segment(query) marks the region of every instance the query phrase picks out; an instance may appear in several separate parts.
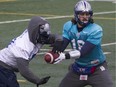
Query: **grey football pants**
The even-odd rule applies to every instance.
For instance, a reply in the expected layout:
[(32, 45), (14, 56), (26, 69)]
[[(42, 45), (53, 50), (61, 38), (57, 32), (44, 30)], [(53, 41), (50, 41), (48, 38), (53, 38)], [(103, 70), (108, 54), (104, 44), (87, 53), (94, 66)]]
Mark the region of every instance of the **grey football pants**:
[[(80, 80), (79, 81), (80, 75), (76, 74), (78, 73), (73, 72), (71, 68), (70, 67), (69, 71), (61, 82), (59, 86), (60, 87), (83, 87), (87, 85), (91, 85), (93, 87), (113, 87), (113, 84), (112, 79), (109, 72), (107, 68), (107, 64), (105, 62), (104, 64), (98, 67), (97, 68), (96, 70), (92, 75), (88, 76), (88, 80), (82, 80), (84, 81)], [(102, 66), (106, 69), (102, 71), (100, 68)]]

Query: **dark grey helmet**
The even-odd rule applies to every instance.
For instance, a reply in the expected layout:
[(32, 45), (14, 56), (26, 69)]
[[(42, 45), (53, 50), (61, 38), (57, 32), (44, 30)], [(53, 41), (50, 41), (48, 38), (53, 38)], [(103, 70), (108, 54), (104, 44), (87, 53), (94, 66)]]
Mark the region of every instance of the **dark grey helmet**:
[(44, 44), (46, 40), (49, 36), (50, 32), (51, 34), (50, 27), (50, 26), (48, 22), (43, 18), (39, 16), (34, 16), (36, 17), (33, 17), (30, 21), (28, 25), (28, 29), (30, 41), (35, 44), (40, 43)]

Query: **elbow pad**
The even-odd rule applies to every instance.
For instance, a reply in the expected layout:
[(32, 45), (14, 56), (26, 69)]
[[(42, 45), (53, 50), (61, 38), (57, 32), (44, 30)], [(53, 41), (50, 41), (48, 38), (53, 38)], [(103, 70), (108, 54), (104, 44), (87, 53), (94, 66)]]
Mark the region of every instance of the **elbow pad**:
[(70, 58), (75, 59), (79, 58), (81, 54), (80, 51), (76, 50), (72, 51), (71, 51), (65, 54), (67, 60), (68, 59), (72, 59)]

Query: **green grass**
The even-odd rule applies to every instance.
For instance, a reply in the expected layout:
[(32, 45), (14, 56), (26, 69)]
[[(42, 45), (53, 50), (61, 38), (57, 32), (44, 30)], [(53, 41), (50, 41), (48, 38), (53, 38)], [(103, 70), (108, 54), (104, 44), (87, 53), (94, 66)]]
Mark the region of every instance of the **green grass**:
[[(77, 0), (46, 0), (48, 1), (40, 0), (15, 0), (17, 1), (9, 2), (0, 2), (0, 22), (7, 21), (18, 20), (25, 19), (29, 19), (34, 16), (40, 16), (47, 17), (58, 16), (69, 15), (73, 15), (73, 11), (74, 5), (75, 5)], [(43, 86), (44, 87), (57, 87), (61, 80), (65, 75), (67, 73), (68, 67), (74, 60), (66, 60), (59, 64), (55, 65), (50, 64), (46, 64), (43, 58), (43, 55), (39, 55), (41, 56), (38, 56), (30, 62), (30, 68), (34, 73), (40, 77), (42, 77), (50, 75), (51, 77), (51, 78), (48, 83)], [(116, 42), (116, 37), (115, 39), (116, 31), (116, 17), (115, 19), (116, 14), (112, 13), (114, 14), (106, 14), (98, 15), (94, 15), (95, 21), (97, 23), (102, 26), (102, 27), (104, 31), (103, 42), (102, 41), (103, 44), (107, 43), (111, 43)], [(0, 24), (0, 49), (4, 48), (9, 43), (11, 39), (19, 35), (27, 28), (28, 22), (28, 21), (24, 22), (20, 22), (4, 24)], [(116, 45), (108, 45), (110, 46), (106, 46), (102, 47), (105, 53), (106, 52), (111, 52), (111, 54), (108, 54), (106, 55), (110, 71), (115, 85), (116, 85), (116, 82), (115, 77), (116, 79), (115, 72), (115, 59), (116, 57), (115, 52), (116, 54), (115, 47)], [(95, 13), (98, 12), (102, 12), (115, 11), (115, 4), (114, 4), (110, 2), (90, 2), (92, 6)], [(48, 20), (51, 25), (51, 30), (54, 34), (55, 33), (61, 34), (63, 25), (66, 21), (71, 20), (71, 18), (64, 18), (60, 19), (50, 19)], [(20, 82), (20, 86), (23, 87), (37, 87), (33, 84), (27, 81), (25, 82)], [(17, 76), (19, 76), (17, 78), (21, 80), (25, 80), (18, 72)], [(44, 46), (43, 49), (45, 48), (49, 48), (49, 46)]]

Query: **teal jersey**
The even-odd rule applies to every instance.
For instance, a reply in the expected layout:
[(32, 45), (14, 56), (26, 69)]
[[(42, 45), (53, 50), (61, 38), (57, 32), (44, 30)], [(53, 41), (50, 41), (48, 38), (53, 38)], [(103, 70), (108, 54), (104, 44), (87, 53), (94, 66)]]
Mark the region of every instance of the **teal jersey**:
[(84, 28), (81, 32), (78, 32), (78, 30), (77, 25), (75, 25), (70, 21), (69, 21), (65, 23), (63, 29), (63, 37), (68, 38), (66, 39), (70, 40), (71, 44), (73, 49), (81, 50), (81, 49), (86, 41), (87, 41), (95, 45), (96, 45), (93, 50), (86, 55), (76, 59), (76, 63), (77, 63), (84, 66), (95, 66), (101, 63), (106, 59), (104, 54), (103, 53), (102, 49), (101, 48), (101, 42), (103, 34), (102, 29), (100, 26), (94, 23), (92, 24), (90, 24)]

